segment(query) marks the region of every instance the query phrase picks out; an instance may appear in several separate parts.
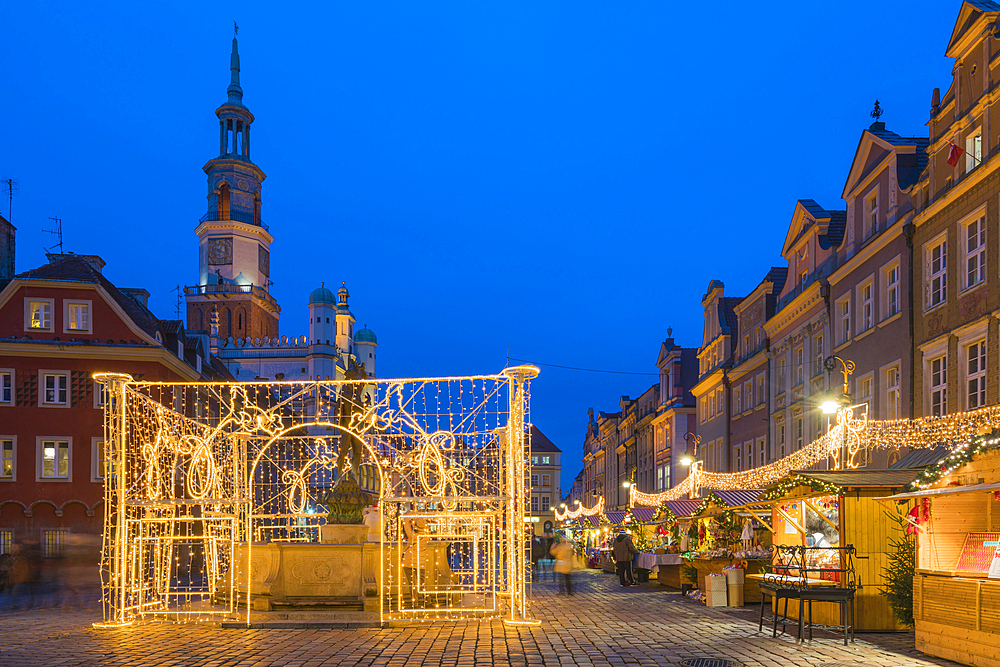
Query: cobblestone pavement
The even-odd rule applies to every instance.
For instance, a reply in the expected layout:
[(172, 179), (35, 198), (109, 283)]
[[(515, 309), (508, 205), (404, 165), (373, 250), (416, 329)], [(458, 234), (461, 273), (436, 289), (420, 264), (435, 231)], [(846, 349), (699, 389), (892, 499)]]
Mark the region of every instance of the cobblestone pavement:
[(492, 665), (496, 667), (523, 667), (529, 665), (604, 667), (675, 665), (689, 657), (724, 657), (754, 667), (816, 666), (842, 664), (910, 667), (956, 663), (927, 658), (913, 649), (913, 633), (859, 635), (856, 642), (846, 648), (837, 634), (817, 632), (814, 640), (799, 644), (793, 637), (757, 633), (756, 611), (709, 608), (652, 584), (622, 589), (614, 576), (588, 570), (574, 574), (574, 597), (559, 596), (552, 581), (534, 584), (535, 613), (542, 619), (541, 627), (508, 627), (499, 622), (434, 624), (381, 629), (224, 629), (216, 627), (151, 624), (112, 630), (95, 630), (89, 624), (98, 617), (96, 607), (75, 610), (51, 609), (0, 612), (0, 665), (106, 665), (110, 666), (237, 665), (250, 667), (330, 665), (392, 667)]

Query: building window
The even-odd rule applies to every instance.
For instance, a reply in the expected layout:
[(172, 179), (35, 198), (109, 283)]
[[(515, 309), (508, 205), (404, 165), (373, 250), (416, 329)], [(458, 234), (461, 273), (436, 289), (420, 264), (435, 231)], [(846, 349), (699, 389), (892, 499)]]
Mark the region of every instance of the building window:
[(759, 348), (761, 346), (763, 338), (762, 337), (762, 330), (760, 326), (756, 326), (754, 330), (755, 332), (755, 346)]
[(838, 344), (844, 344), (850, 340), (851, 332), (851, 324), (850, 297), (848, 296), (837, 302), (838, 332)]
[(758, 440), (758, 466), (765, 465), (766, 461), (766, 440), (762, 438)]
[(800, 450), (803, 445), (804, 436), (803, 427), (803, 419), (800, 417), (795, 419), (795, 449)]
[(982, 154), (982, 132), (981, 128), (976, 128), (966, 139), (966, 171), (967, 173), (978, 167), (981, 162)]
[(856, 386), (858, 402), (867, 404), (869, 413), (871, 415), (873, 387), (873, 376), (870, 374), (858, 378)]
[(745, 406), (745, 410), (749, 410), (754, 406), (753, 381), (749, 379), (744, 385), (743, 391)]
[(983, 340), (972, 344), (967, 347), (968, 370), (967, 379), (968, 386), (967, 403), (967, 409), (971, 410), (984, 407), (986, 403), (986, 341)]
[(42, 373), (42, 380), (43, 391), (41, 397), (43, 405), (57, 405), (64, 406), (68, 405), (68, 373)]
[(981, 215), (975, 220), (964, 226), (963, 238), (965, 245), (965, 267), (963, 288), (970, 288), (984, 281), (986, 277), (985, 215)]
[(763, 374), (757, 378), (758, 396), (757, 401), (758, 405), (763, 405), (766, 399), (765, 388), (765, 378)]
[(781, 423), (778, 427), (779, 458), (783, 458), (785, 455), (785, 425)]
[(716, 399), (718, 407), (718, 414), (721, 415), (724, 413), (724, 397), (723, 388), (716, 389)]
[(878, 218), (879, 210), (878, 193), (877, 190), (865, 200), (865, 232), (864, 237), (867, 238), (874, 235), (878, 230)]
[(550, 465), (551, 460), (550, 456), (542, 456), (541, 459), (541, 464), (544, 465)]
[(868, 331), (874, 324), (873, 301), (873, 281), (870, 281), (860, 286), (858, 295), (859, 299), (860, 309), (859, 332)]
[(735, 447), (735, 465), (736, 471), (742, 471), (742, 447)]
[(531, 498), (531, 512), (539, 512), (539, 497), (533, 495)]
[(550, 496), (544, 495), (540, 497), (541, 503), (540, 508), (542, 512), (550, 510)]
[(539, 457), (537, 456), (531, 456), (531, 465), (538, 465), (539, 461)]
[(748, 355), (751, 349), (750, 344), (750, 334), (745, 334), (743, 338), (743, 356)]
[(63, 554), (68, 534), (68, 529), (61, 528), (59, 529), (48, 529), (43, 531), (42, 550), (42, 554), (43, 558), (58, 558)]
[(738, 414), (742, 412), (742, 401), (741, 403), (742, 395), (741, 390), (737, 388), (733, 392), (734, 414)]
[(946, 298), (947, 282), (947, 242), (946, 238), (932, 243), (927, 249), (928, 287), (927, 306), (932, 307), (944, 302)]
[(753, 443), (746, 444), (746, 462), (748, 470), (754, 468), (754, 447)]
[(40, 478), (68, 479), (70, 475), (70, 446), (67, 440), (40, 440)]
[(543, 474), (541, 477), (541, 483), (542, 487), (548, 487), (550, 486), (551, 476), (548, 474)]
[(885, 411), (886, 419), (900, 419), (900, 370), (898, 365), (884, 371), (885, 401)]
[(661, 466), (657, 468), (657, 474), (656, 489), (659, 491), (663, 490), (663, 467)]
[(51, 330), (53, 326), (52, 319), (53, 299), (39, 299), (35, 300), (28, 300), (26, 308), (26, 329)]
[(13, 531), (9, 530), (0, 530), (0, 554), (12, 554), (13, 550)]
[(931, 360), (929, 364), (930, 369), (931, 405), (931, 416), (942, 416), (947, 414), (947, 356), (942, 356)]
[[(100, 438), (92, 438), (92, 481), (98, 482), (104, 480), (108, 472), (106, 456), (105, 441)], [(363, 475), (368, 472), (367, 468), (362, 468)]]
[(795, 369), (794, 384), (797, 385), (801, 384), (804, 380), (804, 348), (800, 346), (794, 350), (795, 360)]
[(824, 358), (823, 336), (821, 335), (815, 337), (813, 341), (814, 355), (814, 369), (810, 375), (818, 375), (824, 370)]
[(13, 369), (5, 369), (0, 371), (0, 404), (13, 404)]
[(707, 420), (707, 402), (706, 397), (702, 396), (700, 400), (700, 422), (703, 423)]
[(0, 439), (0, 479), (13, 480), (15, 476), (15, 446), (13, 438), (9, 439)]
[(885, 301), (886, 317), (890, 317), (899, 312), (899, 266), (897, 262), (884, 271), (885, 297)]
[(533, 474), (532, 473), (530, 483), (531, 481), (531, 487), (538, 487), (539, 485), (539, 478), (538, 474)]
[(64, 331), (72, 331), (89, 332), (91, 329), (91, 301), (81, 301), (77, 302), (68, 300), (64, 302)]

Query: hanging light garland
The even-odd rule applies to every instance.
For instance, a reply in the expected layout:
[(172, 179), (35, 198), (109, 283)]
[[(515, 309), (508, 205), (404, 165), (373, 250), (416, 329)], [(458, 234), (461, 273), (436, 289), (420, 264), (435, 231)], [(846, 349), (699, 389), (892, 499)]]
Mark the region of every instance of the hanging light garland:
[(604, 507), (604, 498), (600, 497), (597, 504), (591, 508), (586, 508), (581, 504), (577, 509), (571, 510), (568, 507), (565, 512), (560, 512), (558, 507), (554, 511), (555, 520), (560, 521), (571, 520), (586, 516), (592, 516), (603, 513)]
[(1000, 445), (1000, 432), (994, 431), (990, 433), (976, 436), (970, 441), (953, 449), (951, 453), (942, 459), (927, 466), (917, 478), (907, 486), (907, 491), (923, 490), (932, 486), (942, 478), (953, 472), (957, 469), (970, 463), (974, 456), (988, 450), (995, 449)]
[(762, 493), (759, 500), (773, 500), (781, 498), (785, 496), (795, 489), (801, 487), (807, 487), (814, 491), (827, 493), (829, 495), (840, 495), (842, 491), (841, 487), (824, 481), (798, 475), (794, 475), (780, 480), (776, 485)]

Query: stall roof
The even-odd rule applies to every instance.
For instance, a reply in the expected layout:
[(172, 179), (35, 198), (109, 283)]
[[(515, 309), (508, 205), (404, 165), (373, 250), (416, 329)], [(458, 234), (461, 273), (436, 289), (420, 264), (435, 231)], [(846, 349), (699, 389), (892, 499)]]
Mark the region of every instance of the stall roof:
[(622, 524), (625, 515), (624, 511), (611, 511), (604, 514), (613, 525), (618, 525)]
[(943, 445), (932, 448), (921, 448), (915, 449), (904, 456), (898, 461), (889, 467), (891, 469), (898, 469), (920, 467), (925, 467), (942, 459), (952, 451), (950, 447)]
[(674, 500), (672, 501), (666, 501), (664, 504), (673, 511), (677, 517), (685, 517), (693, 515), (700, 503), (700, 500)]
[(586, 516), (582, 516), (578, 518), (583, 527), (587, 527), (588, 524), (591, 527), (598, 527), (600, 524), (600, 516), (602, 515), (596, 514), (598, 515)]
[(636, 506), (632, 508), (632, 511), (638, 521), (644, 523), (652, 521), (657, 508)]
[(724, 502), (731, 507), (751, 504), (757, 501), (759, 497), (763, 492), (762, 490), (727, 490), (725, 491), (717, 491), (711, 492), (716, 495)]
[(989, 483), (960, 486), (953, 486), (934, 489), (927, 489), (919, 491), (901, 493), (889, 496), (878, 498), (875, 500), (904, 500), (910, 498), (951, 494), (963, 492), (986, 491), (1000, 489), (1000, 482), (996, 483)]
[(795, 471), (793, 474), (826, 482), (844, 487), (901, 487), (908, 484), (924, 471), (924, 467), (917, 468), (869, 470), (865, 469), (855, 469), (831, 471)]

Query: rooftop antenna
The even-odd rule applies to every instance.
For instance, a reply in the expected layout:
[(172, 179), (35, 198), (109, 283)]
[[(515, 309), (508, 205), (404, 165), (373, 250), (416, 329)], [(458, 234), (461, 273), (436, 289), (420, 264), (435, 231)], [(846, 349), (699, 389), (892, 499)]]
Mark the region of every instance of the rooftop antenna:
[(56, 230), (43, 230), (44, 232), (52, 234), (56, 236), (58, 240), (56, 244), (45, 250), (48, 252), (58, 247), (59, 249), (59, 254), (63, 254), (63, 239), (62, 222), (61, 218), (55, 217), (50, 217), (48, 218), (56, 223)]
[(12, 208), (12, 198), (19, 194), (18, 182), (11, 178), (7, 178), (0, 181), (6, 190), (9, 202), (8, 213), (8, 221), (12, 222), (11, 218)]
[(182, 288), (179, 283), (174, 290), (170, 290), (177, 295), (176, 299), (175, 310), (177, 319), (181, 319), (181, 309), (183, 301), (183, 292)]

